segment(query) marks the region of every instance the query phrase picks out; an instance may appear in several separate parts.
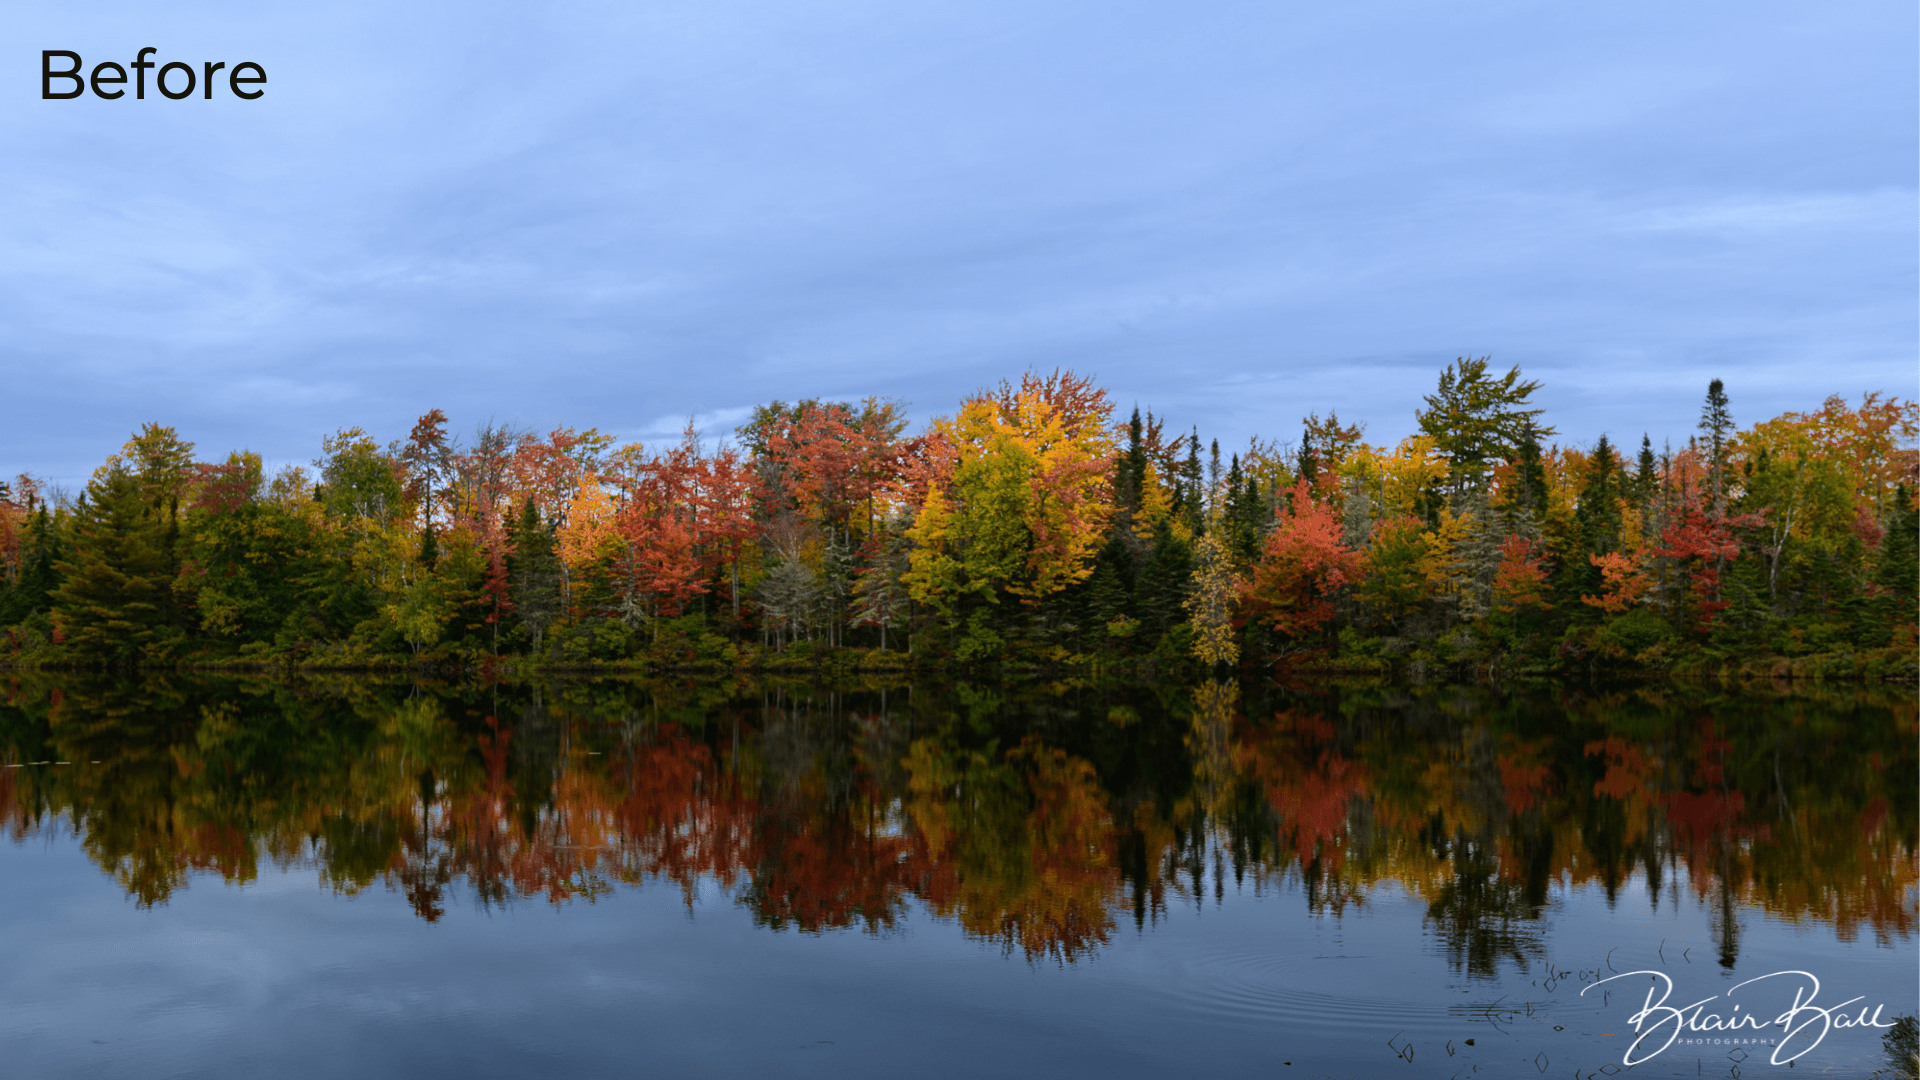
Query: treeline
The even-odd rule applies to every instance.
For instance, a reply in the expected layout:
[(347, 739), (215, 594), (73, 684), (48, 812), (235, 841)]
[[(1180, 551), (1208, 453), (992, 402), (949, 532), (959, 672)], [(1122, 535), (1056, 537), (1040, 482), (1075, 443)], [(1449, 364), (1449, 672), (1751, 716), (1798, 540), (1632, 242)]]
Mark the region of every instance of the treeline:
[(1073, 373), (1030, 374), (972, 398), (916, 436), (890, 401), (775, 403), (759, 408), (730, 445), (706, 446), (693, 431), (661, 451), (566, 427), (541, 435), (489, 423), (463, 441), (438, 409), (386, 446), (356, 427), (326, 438), (312, 471), (291, 466), (268, 478), (251, 452), (206, 462), (171, 428), (148, 424), (97, 470), (77, 500), (55, 500), (29, 476), (0, 487), (0, 661), (36, 664), (511, 662), (773, 665), (816, 663), (826, 651), (864, 663), (1293, 664), (1711, 669), (1760, 661), (1785, 671), (1912, 676), (1919, 585), (1915, 498), (1920, 406), (1872, 394), (1738, 428), (1718, 379), (1686, 444), (1560, 446), (1530, 400), (1539, 384), (1465, 358), (1447, 367), (1416, 417), (1419, 433), (1386, 448), (1334, 415), (1306, 417), (1297, 445), (1256, 440), (1233, 454), (1136, 410), (1120, 423), (1104, 389)]

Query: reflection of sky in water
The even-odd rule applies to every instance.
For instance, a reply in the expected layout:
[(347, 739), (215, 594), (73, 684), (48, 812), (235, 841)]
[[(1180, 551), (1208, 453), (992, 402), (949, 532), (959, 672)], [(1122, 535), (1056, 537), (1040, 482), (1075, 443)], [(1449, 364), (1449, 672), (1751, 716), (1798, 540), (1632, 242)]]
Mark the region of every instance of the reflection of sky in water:
[[(1803, 685), (1730, 695), (1705, 687), (1523, 690), (1392, 685), (968, 686), (835, 690), (614, 680), (433, 690), (401, 683), (73, 679), (18, 687), (0, 706), (0, 822), (19, 842), (0, 847), (0, 1068), (30, 1076), (765, 1075), (1536, 1076), (1619, 1068), (1645, 982), (1579, 994), (1602, 975), (1655, 968), (1675, 978), (1672, 1005), (1718, 996), (1745, 979), (1796, 968), (1821, 978), (1820, 1005), (1855, 997), (1910, 1013), (1916, 997), (1913, 701), (1897, 691)], [(1768, 1048), (1682, 1042), (1635, 1069), (1636, 1075), (1756, 1075)], [(1797, 1066), (1862, 1076), (1883, 1060), (1877, 1031), (1835, 1030)], [(1793, 986), (1768, 982), (1739, 999), (1769, 1017), (1790, 1006)]]
[[(1091, 960), (1029, 963), (958, 933), (914, 901), (894, 932), (773, 933), (717, 886), (704, 886), (690, 912), (676, 888), (660, 883), (558, 907), (533, 900), (487, 909), (457, 897), (439, 923), (422, 922), (398, 893), (376, 889), (349, 901), (316, 886), (312, 871), (267, 869), (243, 887), (203, 874), (163, 906), (143, 910), (106, 882), (74, 841), (43, 836), (0, 848), (0, 922), (13, 930), (0, 946), (0, 1059), (23, 1076), (655, 1075), (1410, 1076), (1497, 1076), (1586, 1074), (1621, 1057), (1631, 994), (1578, 996), (1594, 969), (1660, 968), (1677, 979), (1676, 999), (1697, 1000), (1769, 971), (1801, 968), (1820, 976), (1828, 1004), (1856, 995), (1904, 1012), (1915, 1000), (1915, 940), (1837, 942), (1831, 927), (1742, 912), (1741, 953), (1731, 973), (1717, 964), (1714, 904), (1683, 884), (1655, 907), (1636, 877), (1609, 907), (1600, 886), (1553, 887), (1542, 921), (1523, 927), (1525, 967), (1504, 958), (1491, 979), (1455, 967), (1423, 901), (1384, 883), (1338, 915), (1312, 913), (1297, 873), (1255, 889), (1202, 876), (1201, 900), (1180, 896), (1142, 930), (1124, 920)], [(1860, 1075), (1881, 1062), (1879, 1034), (1839, 1030), (1799, 1064)], [(1730, 1076), (1730, 1048), (1675, 1046), (1633, 1074)], [(1760, 1049), (1741, 1073), (1772, 1071)]]

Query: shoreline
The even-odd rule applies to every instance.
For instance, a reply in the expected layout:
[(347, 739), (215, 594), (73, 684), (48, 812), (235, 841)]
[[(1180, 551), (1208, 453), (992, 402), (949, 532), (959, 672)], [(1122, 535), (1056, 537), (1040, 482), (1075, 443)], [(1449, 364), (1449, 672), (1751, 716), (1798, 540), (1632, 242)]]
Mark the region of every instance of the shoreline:
[(365, 658), (337, 661), (298, 659), (211, 659), (118, 663), (0, 660), (0, 674), (54, 672), (289, 675), (404, 675), (511, 680), (545, 677), (693, 676), (697, 677), (883, 675), (926, 677), (992, 676), (1178, 677), (1187, 682), (1215, 678), (1386, 678), (1417, 683), (1582, 678), (1629, 681), (1682, 680), (1896, 683), (1920, 685), (1920, 657), (1911, 651), (1880, 650), (1746, 658), (1681, 657), (1664, 664), (1587, 660), (1511, 663), (1503, 659), (1439, 661), (1426, 656), (1397, 661), (1379, 657), (1345, 657), (1211, 668), (1192, 661), (1087, 656), (960, 662), (950, 658), (852, 648), (833, 648), (799, 653), (769, 653), (733, 660), (598, 660), (534, 663), (523, 657), (466, 656), (427, 659)]

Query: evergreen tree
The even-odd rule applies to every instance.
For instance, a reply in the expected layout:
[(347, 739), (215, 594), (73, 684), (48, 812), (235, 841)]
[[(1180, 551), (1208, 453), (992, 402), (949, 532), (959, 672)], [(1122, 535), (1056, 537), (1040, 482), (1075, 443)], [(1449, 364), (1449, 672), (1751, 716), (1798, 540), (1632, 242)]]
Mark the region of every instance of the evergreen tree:
[(1594, 610), (1581, 603), (1580, 596), (1597, 594), (1602, 591), (1603, 577), (1600, 568), (1592, 563), (1591, 556), (1608, 554), (1618, 549), (1622, 525), (1619, 503), (1622, 481), (1619, 459), (1606, 436), (1602, 434), (1589, 458), (1574, 516), (1573, 529), (1561, 576), (1563, 609), (1579, 618)]
[(1367, 477), (1355, 476), (1347, 479), (1343, 501), (1343, 540), (1347, 547), (1356, 550), (1364, 550), (1368, 543), (1376, 518), (1374, 503), (1368, 488)]
[(1157, 522), (1147, 560), (1139, 573), (1135, 594), (1135, 609), (1150, 641), (1155, 641), (1175, 624), (1184, 621), (1186, 592), (1193, 570), (1192, 547), (1173, 533), (1165, 520)]
[(1722, 380), (1716, 378), (1710, 382), (1698, 429), (1707, 435), (1707, 451), (1714, 513), (1716, 517), (1724, 515), (1726, 507), (1725, 496), (1727, 453), (1734, 426)]
[(1116, 534), (1111, 536), (1096, 558), (1094, 570), (1083, 587), (1086, 625), (1083, 637), (1087, 647), (1097, 649), (1104, 647), (1107, 640), (1107, 626), (1117, 620), (1134, 618), (1132, 548)]
[(1513, 460), (1524, 437), (1531, 431), (1535, 437), (1554, 434), (1552, 429), (1538, 427), (1536, 421), (1542, 409), (1525, 407), (1532, 393), (1541, 385), (1536, 381), (1522, 381), (1517, 365), (1499, 379), (1487, 374), (1488, 357), (1472, 359), (1459, 358), (1441, 374), (1435, 394), (1425, 396), (1427, 408), (1415, 414), (1420, 428), (1451, 461), (1449, 481), (1454, 492), (1484, 484), (1494, 461)]
[(1874, 600), (1876, 626), (1873, 645), (1885, 645), (1890, 642), (1895, 626), (1913, 625), (1920, 616), (1920, 510), (1906, 484), (1898, 484), (1883, 539), (1874, 578), (1879, 594)]
[(1545, 520), (1548, 504), (1548, 487), (1539, 440), (1540, 432), (1528, 422), (1522, 425), (1520, 438), (1515, 452), (1513, 490), (1503, 493), (1503, 508), (1511, 515), (1528, 515), (1536, 523)]
[(21, 537), (18, 572), (15, 579), (0, 589), (0, 627), (23, 623), (34, 616), (50, 612), (51, 594), (59, 585), (61, 578), (54, 565), (64, 558), (60, 532), (47, 507), (43, 503), (29, 515)]
[(533, 653), (540, 654), (544, 630), (559, 615), (561, 570), (552, 534), (530, 496), (523, 501), (522, 512), (509, 522), (509, 550), (506, 565), (514, 611), (531, 636)]
[(1457, 511), (1468, 519), (1466, 533), (1455, 550), (1452, 571), (1459, 586), (1458, 601), (1462, 617), (1479, 620), (1492, 610), (1493, 585), (1502, 559), (1502, 547), (1507, 535), (1484, 489), (1471, 489), (1458, 500)]
[(1116, 503), (1129, 522), (1140, 510), (1147, 465), (1140, 411), (1137, 406), (1133, 409), (1128, 426), (1128, 448), (1117, 464), (1115, 484)]
[(908, 608), (907, 590), (901, 579), (910, 571), (909, 553), (904, 538), (883, 523), (868, 538), (862, 549), (866, 564), (860, 571), (852, 589), (854, 599), (853, 622), (878, 627), (881, 650), (888, 649), (888, 628), (904, 621)]
[(439, 557), (439, 549), (438, 534), (430, 520), (421, 530), (421, 541), (418, 559), (422, 566), (431, 571), (436, 567)]
[(1650, 436), (1643, 433), (1643, 442), (1639, 453), (1633, 480), (1634, 498), (1643, 511), (1658, 490), (1658, 470), (1656, 456), (1651, 447)]
[(1188, 456), (1182, 467), (1174, 510), (1194, 537), (1202, 535), (1206, 530), (1205, 493), (1204, 474), (1198, 448), (1197, 426), (1188, 438)]
[(1247, 566), (1258, 557), (1261, 538), (1259, 494), (1255, 482), (1244, 474), (1237, 453), (1231, 457), (1226, 482), (1226, 503), (1222, 517), (1223, 528), (1227, 531), (1226, 541), (1234, 564), (1241, 567)]
[(176, 638), (167, 624), (173, 580), (167, 549), (167, 523), (143, 490), (139, 480), (119, 465), (110, 465), (91, 482), (75, 513), (70, 558), (55, 566), (64, 579), (51, 597), (56, 625), (72, 651), (88, 659), (126, 662), (166, 650)]
[(1622, 494), (1622, 473), (1618, 457), (1604, 433), (1599, 439), (1589, 459), (1575, 515), (1584, 543), (1584, 553), (1591, 555), (1607, 554), (1617, 550), (1622, 526), (1619, 500)]
[(1210, 456), (1207, 468), (1207, 479), (1205, 515), (1209, 522), (1213, 521), (1221, 511), (1220, 501), (1223, 497), (1222, 483), (1224, 477), (1218, 440), (1214, 438), (1210, 445)]

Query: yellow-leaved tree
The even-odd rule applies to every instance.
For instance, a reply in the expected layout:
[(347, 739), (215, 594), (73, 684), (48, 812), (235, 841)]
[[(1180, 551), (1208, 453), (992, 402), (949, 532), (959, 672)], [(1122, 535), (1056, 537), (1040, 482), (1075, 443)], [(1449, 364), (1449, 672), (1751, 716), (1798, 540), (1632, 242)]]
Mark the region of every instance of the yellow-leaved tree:
[(982, 605), (995, 605), (1003, 593), (1031, 605), (1090, 574), (1092, 560), (1114, 509), (1109, 477), (1115, 446), (1108, 422), (1111, 409), (1104, 390), (1067, 371), (1041, 376), (1029, 372), (1017, 387), (1003, 383), (998, 392), (969, 400), (955, 417), (935, 422), (935, 436), (953, 449), (951, 474), (931, 482), (910, 535), (915, 545), (904, 580), (916, 600), (952, 617), (971, 612), (968, 652), (980, 655), (999, 646), (999, 639), (984, 625)]

